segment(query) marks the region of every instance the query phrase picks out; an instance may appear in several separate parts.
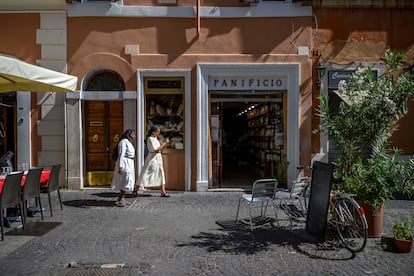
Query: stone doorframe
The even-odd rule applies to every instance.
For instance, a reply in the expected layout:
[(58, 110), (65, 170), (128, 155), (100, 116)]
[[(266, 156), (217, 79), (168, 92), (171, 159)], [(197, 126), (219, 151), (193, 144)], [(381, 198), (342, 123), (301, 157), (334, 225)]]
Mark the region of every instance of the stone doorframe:
[(299, 136), (299, 111), (300, 107), (299, 98), (300, 92), (299, 71), (300, 67), (299, 63), (274, 63), (270, 64), (197, 64), (197, 95), (196, 100), (197, 116), (196, 120), (197, 130), (197, 159), (196, 191), (207, 191), (209, 178), (208, 147), (208, 111), (209, 99), (208, 95), (209, 91), (209, 77), (215, 76), (230, 77), (259, 77), (280, 76), (287, 79), (287, 104), (288, 108), (287, 115), (287, 161), (289, 162), (288, 169), (288, 183), (291, 183), (296, 177), (296, 168), (299, 164), (299, 155), (300, 151)]
[[(191, 133), (192, 135), (191, 125), (191, 70), (152, 70), (137, 70), (137, 124), (138, 126), (136, 130), (137, 137), (145, 137), (146, 135), (144, 130), (145, 126), (144, 101), (145, 103), (144, 86), (144, 77), (184, 77), (184, 116), (185, 120), (184, 131), (185, 135), (184, 139), (185, 159), (185, 191), (191, 191)], [(144, 163), (144, 144), (143, 139), (138, 139), (138, 142), (136, 146), (137, 152), (137, 175), (140, 173)]]
[[(84, 155), (84, 139), (86, 139), (84, 130), (84, 120), (82, 112), (82, 102), (90, 100), (109, 101), (123, 101), (124, 103), (124, 129), (130, 128), (134, 129), (137, 127), (135, 111), (136, 105), (136, 91), (80, 91), (80, 92), (66, 93), (65, 110), (65, 118), (66, 122), (65, 135), (65, 152), (67, 168), (67, 177), (68, 189), (80, 190), (84, 188), (86, 184), (86, 173)], [(127, 110), (132, 110), (135, 112), (125, 112)]]

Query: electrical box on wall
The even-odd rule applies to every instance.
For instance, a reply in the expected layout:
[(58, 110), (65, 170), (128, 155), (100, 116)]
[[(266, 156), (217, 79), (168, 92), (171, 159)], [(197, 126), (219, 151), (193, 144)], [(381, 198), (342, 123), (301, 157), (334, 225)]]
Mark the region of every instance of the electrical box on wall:
[(125, 45), (124, 48), (125, 54), (136, 55), (140, 54), (139, 53), (139, 45)]
[(298, 49), (298, 55), (309, 55), (309, 47), (303, 46), (299, 46)]

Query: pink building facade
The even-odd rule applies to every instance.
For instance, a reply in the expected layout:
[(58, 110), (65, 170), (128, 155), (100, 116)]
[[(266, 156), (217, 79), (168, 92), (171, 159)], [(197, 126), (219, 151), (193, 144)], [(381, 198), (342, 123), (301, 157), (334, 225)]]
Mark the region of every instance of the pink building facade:
[[(297, 166), (329, 158), (329, 139), (313, 132), (318, 122), (315, 110), (318, 106), (317, 95), (330, 92), (328, 74), (339, 70), (352, 71), (359, 64), (375, 65), (379, 73), (383, 68), (379, 61), (386, 44), (398, 48), (408, 48), (414, 43), (409, 39), (389, 37), (388, 25), (366, 28), (363, 22), (353, 25), (336, 23), (335, 14), (342, 14), (345, 20), (351, 20), (350, 7), (331, 6), (320, 1), (286, 1), (247, 1), (231, 0), (221, 1), (171, 0), (77, 1), (45, 0), (35, 4), (20, 0), (14, 3), (0, 4), (0, 23), (6, 27), (1, 36), (11, 38), (0, 43), (0, 52), (18, 57), (28, 62), (77, 76), (79, 80), (78, 89), (72, 93), (9, 93), (9, 98), (2, 96), (2, 102), (11, 102), (22, 108), (14, 111), (12, 121), (24, 116), (26, 124), (12, 126), (15, 140), (16, 163), (27, 161), (34, 166), (47, 166), (57, 163), (63, 163), (62, 184), (72, 190), (109, 184), (112, 176), (111, 150), (125, 129), (132, 128), (137, 131), (136, 150), (136, 166), (138, 175), (144, 162), (144, 138), (150, 125), (156, 124), (161, 127), (162, 138), (169, 137), (172, 143), (163, 154), (167, 177), (167, 190), (204, 191), (215, 188), (241, 187), (251, 184), (251, 179), (259, 177), (275, 177), (288, 186), (297, 176)], [(383, 8), (372, 12), (362, 7), (352, 7), (363, 16), (374, 16), (378, 11), (391, 20), (396, 17), (396, 9)], [(401, 130), (397, 142), (409, 155), (412, 151), (406, 142), (412, 133)], [(315, 68), (322, 63), (328, 72), (319, 80)], [(410, 21), (410, 8), (399, 12), (404, 23)], [(362, 44), (369, 56), (356, 55)], [(356, 36), (361, 42), (355, 45)]]

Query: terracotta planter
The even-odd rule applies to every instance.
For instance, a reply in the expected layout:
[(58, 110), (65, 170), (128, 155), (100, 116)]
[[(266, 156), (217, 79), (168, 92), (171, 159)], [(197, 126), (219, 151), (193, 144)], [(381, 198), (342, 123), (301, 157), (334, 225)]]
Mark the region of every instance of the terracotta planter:
[(377, 209), (373, 209), (371, 206), (361, 202), (359, 202), (360, 204), (364, 209), (368, 225), (368, 237), (371, 238), (376, 238), (380, 237), (383, 233), (384, 226), (383, 219), (384, 210), (384, 206), (381, 206), (381, 207)]
[(395, 238), (395, 245), (398, 251), (398, 252), (402, 253), (406, 253), (410, 252), (412, 246), (413, 240), (400, 240)]

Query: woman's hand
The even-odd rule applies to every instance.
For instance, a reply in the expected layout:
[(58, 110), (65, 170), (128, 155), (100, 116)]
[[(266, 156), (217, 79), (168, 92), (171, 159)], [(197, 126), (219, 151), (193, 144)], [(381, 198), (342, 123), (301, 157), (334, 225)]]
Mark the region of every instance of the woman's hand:
[(162, 143), (161, 149), (162, 148), (164, 148), (169, 142), (169, 138), (167, 137)]
[(154, 151), (157, 153), (161, 152), (164, 147), (169, 143), (169, 138), (167, 137), (163, 142), (162, 140), (160, 147), (156, 150)]

